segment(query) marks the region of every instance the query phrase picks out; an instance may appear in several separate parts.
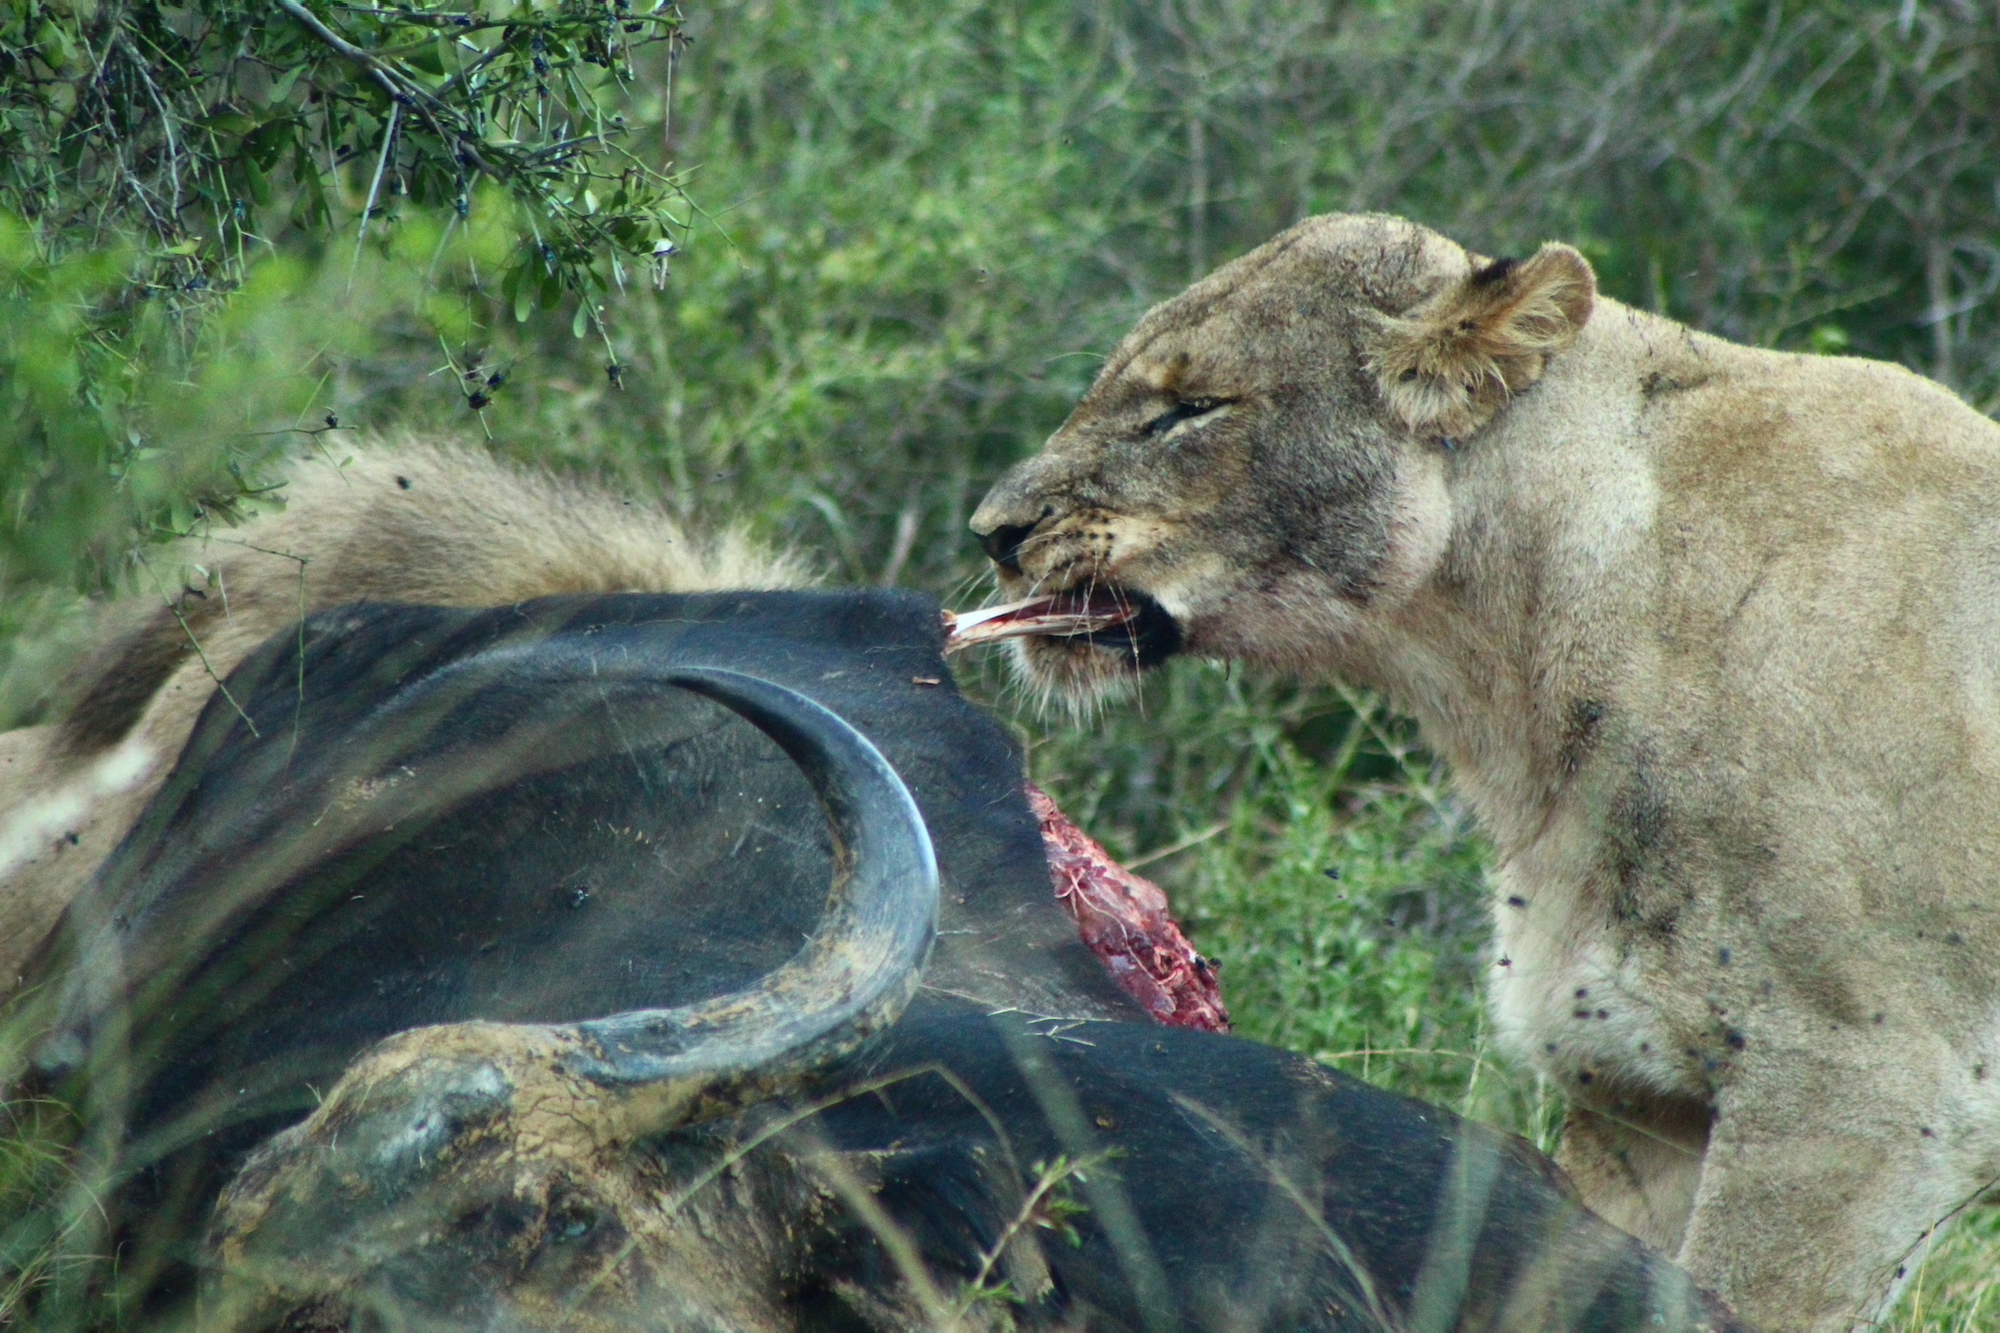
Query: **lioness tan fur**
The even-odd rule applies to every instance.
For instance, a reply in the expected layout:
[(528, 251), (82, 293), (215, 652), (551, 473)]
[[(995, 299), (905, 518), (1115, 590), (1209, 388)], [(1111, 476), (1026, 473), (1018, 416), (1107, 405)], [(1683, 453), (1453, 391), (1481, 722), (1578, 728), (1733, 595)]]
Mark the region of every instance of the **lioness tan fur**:
[(1524, 262), (1490, 261), (1394, 217), (1333, 215), (1305, 221), (1146, 314), (1045, 449), (999, 482), (975, 516), (1010, 599), (1034, 589), (1123, 588), (1148, 608), (1129, 638), (1025, 640), (1021, 660), (1046, 687), (1089, 692), (1174, 649), (1377, 685), (1418, 718), (1494, 841), (1491, 1010), (1512, 1048), (1561, 1081), (1573, 1103), (1560, 1157), (1597, 1210), (1670, 1253), (1765, 1328), (1837, 1330), (1880, 1316), (1932, 1230), (2000, 1178), (2000, 429), (1939, 386), (1892, 365), (1743, 348), (1597, 296), (1591, 268), (1573, 248), (1550, 244)]
[(140, 593), (105, 611), (100, 638), (65, 691), (56, 722), (0, 733), (0, 999), (18, 985), (21, 965), (156, 791), (220, 681), (256, 646), (314, 611), (362, 600), (486, 607), (562, 593), (778, 588), (806, 582), (797, 563), (760, 549), (735, 530), (695, 541), (665, 512), (589, 485), (508, 467), (482, 452), (403, 441), (378, 441), (300, 460), (289, 479), (286, 508), (153, 555), (142, 572)]

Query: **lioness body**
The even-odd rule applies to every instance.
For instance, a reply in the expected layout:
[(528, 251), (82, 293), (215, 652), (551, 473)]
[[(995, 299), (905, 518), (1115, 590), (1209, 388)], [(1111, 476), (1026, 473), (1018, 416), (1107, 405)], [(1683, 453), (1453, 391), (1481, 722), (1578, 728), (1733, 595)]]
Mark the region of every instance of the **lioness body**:
[(255, 647), (315, 611), (363, 600), (487, 607), (561, 593), (786, 587), (806, 581), (795, 563), (758, 549), (734, 531), (694, 541), (665, 513), (592, 486), (508, 467), (484, 453), (412, 442), (375, 442), (301, 460), (289, 480), (286, 508), (155, 555), (142, 573), (140, 592), (105, 611), (100, 635), (59, 705), (59, 722), (0, 733), (0, 999), (14, 991), (22, 963), (151, 798), (221, 680)]
[[(1580, 256), (1556, 246), (1519, 265), (1489, 264), (1425, 229), (1387, 218), (1323, 218), (1306, 222), (1147, 315), (1046, 450), (1001, 482), (976, 516), (1011, 590), (1096, 584), (1140, 594), (1187, 649), (1381, 686), (1420, 720), (1496, 844), (1491, 1005), (1504, 1038), (1563, 1083), (1575, 1104), (1562, 1155), (1594, 1207), (1667, 1250), (1764, 1326), (1832, 1330), (1878, 1314), (1929, 1230), (2000, 1177), (2000, 429), (1936, 385), (1889, 365), (1750, 350), (1599, 298)], [(1044, 682), (1074, 690), (1125, 674), (1146, 646), (1041, 642), (1023, 655)]]

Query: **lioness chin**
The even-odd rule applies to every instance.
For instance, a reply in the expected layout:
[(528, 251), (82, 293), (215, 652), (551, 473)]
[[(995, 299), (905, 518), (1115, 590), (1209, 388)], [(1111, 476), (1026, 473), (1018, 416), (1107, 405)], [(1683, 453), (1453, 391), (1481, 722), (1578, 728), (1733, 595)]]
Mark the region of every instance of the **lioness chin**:
[(1146, 314), (1045, 449), (997, 483), (973, 519), (1009, 597), (1069, 589), (1139, 610), (1108, 634), (1022, 640), (1020, 664), (1043, 688), (1083, 696), (1179, 651), (1375, 685), (1418, 718), (1494, 841), (1491, 1009), (1506, 1041), (1563, 1085), (1573, 1102), (1560, 1155), (1593, 1207), (1671, 1254), (1767, 1328), (1837, 1330), (1881, 1316), (1933, 1229), (2000, 1178), (2000, 428), (1933, 383), (1891, 365), (1742, 348), (1600, 297), (1585, 259), (1555, 244), (1522, 261), (1489, 260), (1399, 218), (1338, 215), (1307, 220)]

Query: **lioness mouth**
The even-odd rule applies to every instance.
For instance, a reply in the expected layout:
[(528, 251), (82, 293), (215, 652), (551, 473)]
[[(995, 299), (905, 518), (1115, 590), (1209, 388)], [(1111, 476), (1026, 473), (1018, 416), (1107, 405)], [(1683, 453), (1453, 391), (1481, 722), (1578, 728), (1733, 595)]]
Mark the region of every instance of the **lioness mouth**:
[(1099, 587), (1085, 594), (1072, 591), (1033, 597), (1014, 603), (962, 613), (944, 612), (947, 636), (945, 651), (948, 655), (972, 646), (1011, 638), (1030, 637), (1085, 649), (1115, 653), (1143, 668), (1159, 664), (1180, 648), (1182, 637), (1177, 621), (1155, 601), (1141, 592), (1112, 587)]

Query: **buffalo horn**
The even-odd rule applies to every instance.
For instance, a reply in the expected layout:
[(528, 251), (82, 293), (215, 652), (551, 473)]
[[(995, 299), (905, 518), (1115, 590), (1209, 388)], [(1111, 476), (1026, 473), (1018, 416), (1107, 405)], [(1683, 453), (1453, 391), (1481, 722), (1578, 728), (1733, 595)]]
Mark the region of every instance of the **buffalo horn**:
[[(834, 882), (825, 914), (797, 955), (745, 990), (676, 1008), (637, 1010), (569, 1024), (458, 1023), (410, 1030), (384, 1040), (355, 1060), (309, 1118), (276, 1136), (251, 1157), (220, 1198), (209, 1239), (232, 1313), (216, 1325), (229, 1328), (253, 1309), (347, 1286), (422, 1235), (519, 1188), (522, 1153), (545, 1163), (598, 1161), (619, 1144), (787, 1091), (897, 1018), (918, 986), (936, 928), (938, 874), (927, 830), (907, 788), (871, 741), (810, 698), (766, 680), (723, 668), (647, 663), (642, 655), (583, 651), (546, 641), (530, 651), (499, 649), (461, 664), (472, 671), (548, 685), (655, 682), (699, 692), (734, 710), (770, 736), (804, 772), (825, 809), (834, 839)], [(445, 688), (450, 668), (413, 689)]]

